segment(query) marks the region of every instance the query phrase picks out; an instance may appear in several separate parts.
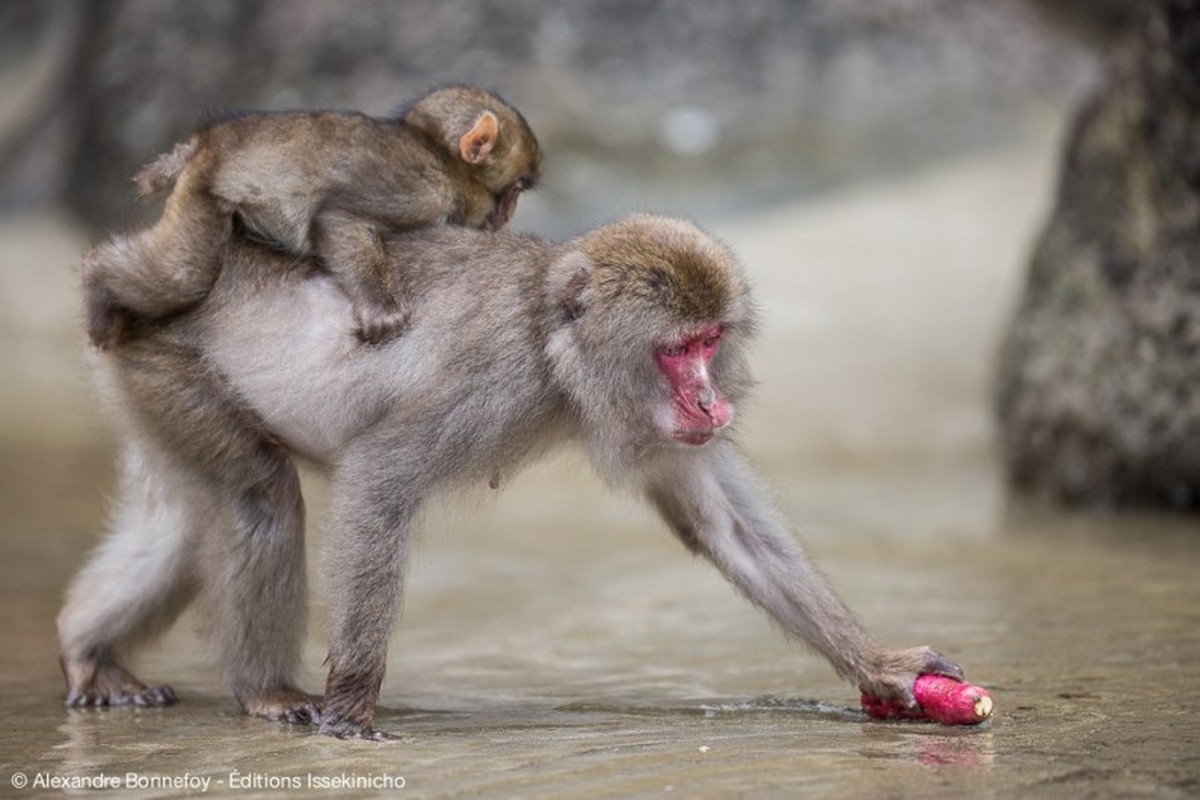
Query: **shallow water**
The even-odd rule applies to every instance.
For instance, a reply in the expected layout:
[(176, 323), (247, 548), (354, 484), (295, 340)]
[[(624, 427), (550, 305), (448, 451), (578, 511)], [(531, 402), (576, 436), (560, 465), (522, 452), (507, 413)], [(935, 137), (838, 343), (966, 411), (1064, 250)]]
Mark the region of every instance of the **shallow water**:
[[(341, 791), (341, 796), (488, 797), (1193, 797), (1200, 793), (1200, 541), (1194, 518), (1070, 513), (1006, 499), (993, 466), (986, 409), (988, 357), (1041, 209), (1027, 198), (1048, 196), (1053, 143), (1045, 136), (1027, 150), (963, 162), (902, 181), (740, 221), (716, 229), (746, 259), (768, 317), (755, 365), (762, 383), (743, 424), (746, 446), (819, 563), (868, 627), (892, 645), (930, 644), (954, 656), (996, 698), (995, 718), (977, 729), (868, 721), (857, 709), (857, 696), (818, 658), (787, 642), (706, 565), (689, 557), (650, 515), (625, 499), (605, 495), (584, 465), (562, 457), (515, 478), (507, 488), (432, 512), (413, 567), (404, 619), (394, 639), (377, 725), (406, 737), (394, 746), (339, 741), (241, 716), (214, 668), (198, 616), (189, 616), (136, 661), (141, 677), (174, 685), (182, 702), (171, 709), (64, 710), (52, 629), (63, 588), (102, 526), (104, 494), (111, 480), (111, 447), (93, 416), (78, 366), (67, 270), (80, 242), (61, 226), (36, 220), (0, 231), (1, 356), (14, 381), (1, 388), (0, 560), (0, 796), (55, 796), (55, 789), (13, 787), (18, 775), (180, 781), (185, 788), (145, 788), (143, 796), (209, 795), (271, 797), (344, 775), (387, 784), (380, 790)], [(323, 608), (318, 577), (303, 685), (322, 686)], [(307, 480), (314, 520), (320, 520), (321, 485)], [(53, 266), (35, 281), (27, 267), (32, 259)]]
[[(930, 643), (960, 658), (973, 681), (990, 687), (998, 707), (993, 721), (977, 729), (869, 722), (856, 708), (855, 695), (818, 659), (785, 641), (705, 565), (691, 559), (644, 515), (600, 494), (582, 471), (561, 472), (562, 463), (525, 475), (501, 498), (434, 518), (413, 574), (405, 620), (394, 642), (378, 725), (406, 737), (393, 747), (331, 741), (292, 727), (243, 718), (219, 682), (195, 623), (186, 621), (139, 661), (143, 677), (173, 682), (183, 701), (169, 710), (64, 711), (51, 634), (58, 588), (77, 558), (74, 548), (31, 528), (8, 535), (0, 578), (9, 647), (1, 665), (0, 768), (6, 785), (14, 774), (208, 776), (217, 789), (239, 796), (274, 796), (230, 781), (278, 781), (299, 776), (402, 776), (414, 796), (626, 797), (676, 793), (686, 797), (857, 796), (1194, 796), (1200, 789), (1200, 580), (1200, 543), (1193, 522), (1164, 517), (1073, 515), (1042, 508), (1004, 508), (983, 531), (981, 510), (994, 494), (994, 475), (977, 464), (894, 474), (886, 470), (817, 476), (775, 484), (800, 507), (843, 493), (887, 503), (907, 528), (937, 527), (921, 537), (865, 533), (852, 512), (807, 539), (824, 567), (869, 627), (896, 644)], [(319, 629), (308, 646), (306, 685), (318, 689), (322, 644)], [(929, 516), (923, 501), (949, 483), (958, 491)], [(84, 494), (92, 475), (84, 465), (73, 488)], [(78, 533), (91, 525), (81, 516), (68, 521)], [(896, 502), (897, 485), (917, 502)]]

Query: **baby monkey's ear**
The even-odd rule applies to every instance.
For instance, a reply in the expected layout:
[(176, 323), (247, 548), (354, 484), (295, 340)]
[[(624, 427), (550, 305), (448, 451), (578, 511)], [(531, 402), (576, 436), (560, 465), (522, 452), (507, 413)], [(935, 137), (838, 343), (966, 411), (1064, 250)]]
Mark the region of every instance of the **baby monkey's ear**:
[(484, 111), (477, 119), (471, 129), (459, 139), (460, 154), (463, 160), (470, 164), (477, 165), (483, 162), (494, 147), (498, 134), (499, 123), (495, 115), (489, 111)]

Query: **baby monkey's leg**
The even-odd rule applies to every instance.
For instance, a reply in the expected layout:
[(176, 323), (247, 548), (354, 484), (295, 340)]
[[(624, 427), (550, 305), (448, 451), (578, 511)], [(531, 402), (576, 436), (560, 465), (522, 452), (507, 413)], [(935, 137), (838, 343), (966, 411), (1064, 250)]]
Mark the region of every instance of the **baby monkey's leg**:
[(218, 254), (230, 235), (231, 219), (229, 212), (219, 200), (203, 192), (195, 192), (182, 185), (171, 196), (161, 219), (152, 227), (134, 234), (113, 236), (85, 252), (82, 274), (86, 327), (89, 338), (96, 346), (106, 349), (120, 343), (131, 321), (161, 319), (188, 309), (200, 302), (210, 291), (219, 271)]
[(380, 231), (379, 224), (339, 209), (327, 209), (318, 213), (314, 219), (313, 236), (315, 251), (327, 269), (336, 276), (352, 302), (361, 338), (368, 343), (382, 343), (400, 332), (407, 324), (410, 311), (403, 292), (402, 279), (393, 260), (388, 257)]

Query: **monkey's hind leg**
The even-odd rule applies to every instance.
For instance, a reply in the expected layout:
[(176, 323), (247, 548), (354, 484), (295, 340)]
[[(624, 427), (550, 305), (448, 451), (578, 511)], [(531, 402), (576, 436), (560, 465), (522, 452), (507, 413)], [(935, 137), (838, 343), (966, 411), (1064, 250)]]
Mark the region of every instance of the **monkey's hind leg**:
[(244, 713), (289, 723), (314, 723), (320, 721), (317, 700), (296, 687), (294, 675), (299, 662), (307, 612), (307, 595), (304, 546), (304, 511), (296, 469), (281, 447), (264, 441), (258, 443), (244, 464), (254, 463), (275, 471), (262, 482), (247, 481), (231, 488), (233, 524), (220, 535), (206, 539), (202, 560), (215, 634), (228, 680)]
[(116, 355), (121, 365), (115, 373), (139, 427), (181, 466), (210, 506), (206, 529), (197, 546), (196, 570), (212, 620), (212, 629), (227, 679), (245, 713), (292, 722), (314, 722), (318, 714), (312, 698), (295, 687), (294, 674), (299, 662), (307, 612), (304, 542), (304, 509), (298, 475), (288, 452), (268, 435), (257, 415), (231, 390), (221, 375), (208, 367), (198, 353), (185, 344), (159, 336), (130, 341)]
[(61, 664), (67, 683), (67, 706), (166, 706), (177, 702), (176, 693), (168, 686), (146, 686), (120, 664), (120, 659), (139, 642), (148, 639), (169, 626), (194, 595), (196, 586), (191, 568), (193, 535), (199, 519), (182, 494), (167, 462), (154, 457), (148, 448), (129, 445), (124, 452), (119, 502), (110, 534), (72, 582), (65, 605), (58, 617)]
[(325, 209), (318, 213), (313, 222), (314, 250), (322, 262), (337, 278), (351, 299), (361, 340), (374, 344), (384, 342), (400, 333), (407, 326), (410, 312), (402, 290), (402, 281), (394, 259), (389, 258), (376, 223), (338, 209)]

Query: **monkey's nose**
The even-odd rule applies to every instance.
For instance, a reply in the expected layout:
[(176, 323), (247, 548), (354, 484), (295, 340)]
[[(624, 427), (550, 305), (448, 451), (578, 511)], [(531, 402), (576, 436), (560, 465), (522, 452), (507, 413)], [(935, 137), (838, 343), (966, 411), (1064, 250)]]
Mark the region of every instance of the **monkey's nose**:
[(710, 411), (715, 400), (715, 392), (710, 388), (705, 388), (700, 391), (697, 397), (697, 402), (700, 408), (706, 412)]

